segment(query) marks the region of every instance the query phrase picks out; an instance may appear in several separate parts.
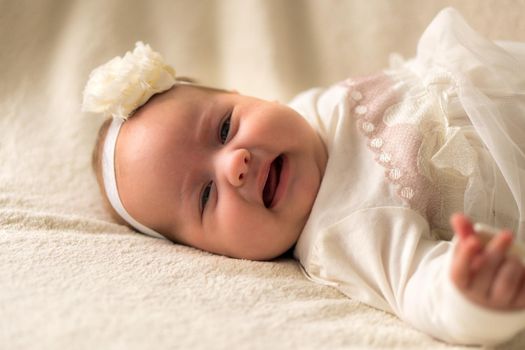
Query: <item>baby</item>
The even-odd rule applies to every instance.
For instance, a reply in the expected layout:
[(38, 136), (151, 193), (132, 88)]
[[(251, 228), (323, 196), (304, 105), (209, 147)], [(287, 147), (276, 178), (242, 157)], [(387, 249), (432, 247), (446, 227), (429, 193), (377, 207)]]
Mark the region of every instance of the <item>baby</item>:
[[(116, 220), (146, 234), (237, 259), (270, 260), (292, 249), (309, 279), (334, 287), (350, 297), (395, 314), (413, 326), (439, 339), (460, 344), (492, 344), (506, 341), (525, 328), (525, 267), (521, 255), (512, 251), (513, 236), (524, 240), (525, 136), (524, 68), (525, 45), (514, 43), (494, 44), (475, 33), (452, 8), (443, 10), (420, 38), (417, 57), (408, 61), (397, 60), (390, 69), (371, 76), (350, 79), (326, 89), (313, 89), (299, 95), (288, 106), (182, 80), (150, 47), (138, 42), (133, 52), (114, 59), (93, 71), (84, 92), (84, 110), (111, 116), (101, 127), (94, 152), (93, 165), (108, 208)], [(487, 238), (488, 226), (474, 226), (465, 215), (453, 212), (464, 212), (470, 217), (489, 226), (511, 227)]]

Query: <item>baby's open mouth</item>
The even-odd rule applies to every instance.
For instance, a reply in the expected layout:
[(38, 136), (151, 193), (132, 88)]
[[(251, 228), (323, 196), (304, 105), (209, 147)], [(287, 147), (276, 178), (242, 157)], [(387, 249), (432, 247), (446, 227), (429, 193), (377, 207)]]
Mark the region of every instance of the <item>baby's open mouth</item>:
[(279, 155), (271, 164), (269, 172), (263, 191), (263, 201), (266, 208), (270, 207), (272, 203), (277, 189), (279, 184), (281, 172), (283, 161), (282, 155)]

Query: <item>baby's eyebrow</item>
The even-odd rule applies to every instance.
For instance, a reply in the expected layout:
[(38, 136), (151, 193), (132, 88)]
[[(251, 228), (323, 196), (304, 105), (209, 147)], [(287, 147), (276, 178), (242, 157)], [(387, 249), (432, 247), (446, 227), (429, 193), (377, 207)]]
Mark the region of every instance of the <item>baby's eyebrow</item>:
[[(204, 184), (198, 184), (201, 178), (196, 172), (195, 168), (199, 169), (200, 167), (191, 166), (184, 170), (184, 174), (181, 184), (181, 191), (179, 195), (179, 201), (188, 207), (188, 209), (184, 211), (192, 217), (197, 216), (199, 223), (201, 218), (200, 207), (200, 199), (198, 194)], [(194, 125), (195, 130), (189, 137), (190, 146), (188, 150), (190, 152), (200, 152), (201, 147), (193, 147), (198, 145), (202, 146), (210, 144), (210, 135), (213, 130), (213, 125), (214, 119), (212, 116), (213, 110), (208, 104), (208, 108), (196, 110), (193, 117), (197, 119)]]
[[(200, 200), (198, 194), (201, 188), (201, 184), (198, 183), (201, 177), (196, 173), (200, 167), (190, 166), (184, 170), (181, 186), (180, 201), (185, 204), (188, 208), (186, 211), (191, 217), (196, 216), (200, 219), (201, 218), (200, 209)], [(191, 146), (189, 147), (188, 152), (196, 152), (201, 148), (193, 146), (200, 145), (204, 145), (208, 143), (207, 141), (210, 130), (211, 119), (206, 111), (200, 110), (195, 113), (194, 118), (196, 118), (195, 131), (190, 137), (189, 142)]]
[(207, 118), (203, 118), (201, 114), (200, 116), (198, 116), (199, 119), (196, 125), (195, 129), (195, 133), (193, 139), (191, 140), (198, 143), (202, 143), (204, 139), (203, 131), (205, 130), (205, 119)]
[(195, 135), (194, 140), (199, 144), (206, 144), (211, 129), (211, 124), (213, 119), (210, 115), (211, 111), (209, 109), (198, 112), (196, 117), (198, 118), (197, 124), (195, 130)]
[(199, 201), (194, 199), (198, 197), (195, 193), (198, 192), (199, 186), (194, 182), (195, 177), (189, 169), (183, 177), (181, 184), (181, 191), (179, 195), (179, 203), (185, 204), (188, 209), (184, 211), (189, 213), (190, 217), (195, 216), (195, 213), (199, 214), (198, 217), (200, 217), (199, 210)]

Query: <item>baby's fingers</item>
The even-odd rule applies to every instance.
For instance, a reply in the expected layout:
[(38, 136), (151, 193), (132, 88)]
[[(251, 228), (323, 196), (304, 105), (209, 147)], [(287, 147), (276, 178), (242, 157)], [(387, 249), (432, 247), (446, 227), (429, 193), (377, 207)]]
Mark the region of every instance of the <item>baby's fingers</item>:
[(473, 236), (459, 242), (456, 249), (452, 263), (451, 272), (451, 278), (459, 288), (464, 289), (469, 287), (471, 276), (471, 262), (473, 258), (481, 249), (481, 243)]
[(474, 230), (473, 226), (471, 222), (464, 214), (460, 213), (454, 213), (450, 219), (450, 223), (452, 227), (455, 234), (459, 236), (460, 239), (465, 239), (470, 236), (474, 235)]
[(505, 255), (509, 247), (511, 246), (513, 238), (512, 232), (507, 230), (503, 230), (489, 241), (486, 247), (487, 252), (493, 254), (500, 254)]
[(502, 231), (501, 233), (492, 238), (486, 246), (483, 253), (475, 258), (472, 268), (478, 272), (472, 282), (472, 287), (478, 291), (483, 293), (488, 296), (490, 289), (494, 282), (494, 279), (499, 268), (505, 257), (506, 253), (512, 242), (512, 234), (506, 231)]
[(516, 305), (517, 300), (522, 285), (524, 269), (520, 259), (513, 257), (508, 257), (501, 265), (497, 272), (492, 285), (489, 298), (492, 302), (494, 306), (502, 308), (509, 308)]
[(525, 268), (522, 268), (522, 274), (524, 277), (521, 282), (521, 287), (520, 287), (514, 303), (516, 308), (521, 309), (525, 309)]

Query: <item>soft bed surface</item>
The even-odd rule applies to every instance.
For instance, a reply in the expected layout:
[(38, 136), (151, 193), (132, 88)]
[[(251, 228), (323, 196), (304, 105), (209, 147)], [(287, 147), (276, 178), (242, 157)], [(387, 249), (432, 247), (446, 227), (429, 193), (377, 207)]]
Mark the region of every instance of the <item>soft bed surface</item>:
[[(181, 75), (192, 76), (207, 84), (237, 89), (244, 93), (285, 102), (296, 93), (312, 86), (329, 84), (353, 75), (367, 73), (385, 67), (390, 51), (412, 56), (419, 35), (437, 12), (446, 5), (455, 5), (475, 29), (493, 39), (525, 40), (525, 1), (329, 1), (211, 1), (58, 1), (0, 0), (0, 349), (174, 349), (254, 349), (423, 348), (464, 348), (443, 344), (411, 328), (393, 316), (351, 300), (329, 287), (316, 285), (304, 278), (295, 260), (283, 258), (270, 262), (241, 261), (213, 255), (143, 236), (113, 222), (104, 210), (90, 166), (90, 154), (101, 119), (80, 114), (81, 90), (92, 68), (132, 48), (136, 40), (143, 40), (162, 53)], [(524, 335), (501, 348), (524, 349)]]

